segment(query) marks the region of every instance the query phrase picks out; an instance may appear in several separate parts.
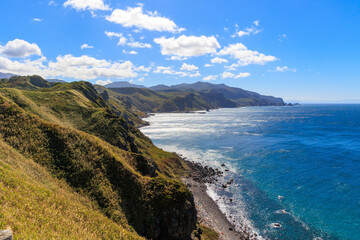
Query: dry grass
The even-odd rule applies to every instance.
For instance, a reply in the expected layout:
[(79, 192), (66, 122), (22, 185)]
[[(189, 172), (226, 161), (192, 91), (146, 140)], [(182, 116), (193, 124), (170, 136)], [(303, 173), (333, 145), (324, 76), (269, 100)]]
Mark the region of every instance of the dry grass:
[(124, 227), (112, 221), (103, 215), (89, 198), (75, 192), (63, 181), (54, 178), (49, 174), (45, 168), (37, 164), (30, 159), (25, 158), (7, 144), (2, 141), (0, 143), (0, 228), (11, 227), (14, 232), (15, 239), (142, 239), (128, 226)]

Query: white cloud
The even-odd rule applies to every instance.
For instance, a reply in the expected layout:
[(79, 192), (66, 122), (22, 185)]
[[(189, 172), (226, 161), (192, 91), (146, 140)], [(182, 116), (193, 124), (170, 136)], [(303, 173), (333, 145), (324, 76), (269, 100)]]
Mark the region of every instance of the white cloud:
[(134, 41), (135, 42), (128, 42), (127, 45), (133, 48), (152, 48), (151, 44), (138, 42)]
[(110, 37), (110, 39), (114, 37), (119, 38), (118, 45), (125, 45), (127, 41), (127, 38), (122, 35), (124, 34), (120, 33), (112, 32), (105, 31), (105, 35), (106, 34), (109, 39)]
[(199, 77), (202, 75), (198, 72), (194, 73), (188, 73), (188, 77)]
[(173, 75), (178, 75), (182, 77), (197, 77), (202, 75), (198, 72), (194, 73), (188, 73), (180, 71), (176, 71), (171, 67), (158, 66), (154, 71), (154, 73), (159, 73)]
[(103, 0), (67, 0), (63, 5), (64, 7), (68, 7), (69, 6), (77, 10), (77, 11), (84, 10), (110, 10), (110, 8), (109, 6), (105, 4)]
[(241, 78), (245, 78), (250, 76), (251, 74), (247, 72), (243, 72), (245, 73), (239, 73), (239, 74), (235, 76), (235, 79)]
[(168, 60), (178, 60), (183, 61), (189, 59), (186, 57), (176, 56), (172, 56), (168, 58), (165, 59)]
[(289, 68), (286, 66), (282, 66), (284, 67), (277, 66), (275, 71), (278, 72), (285, 72), (290, 71), (295, 72), (298, 70)]
[(43, 75), (43, 73), (46, 69), (47, 67), (42, 63), (46, 60), (45, 56), (38, 59), (32, 61), (28, 59), (23, 59), (18, 61), (14, 60), (11, 60), (7, 58), (0, 56), (0, 72), (16, 74), (17, 75), (33, 75), (37, 74), (39, 75)]
[(122, 33), (118, 33), (105, 31), (105, 35), (106, 34), (108, 38), (117, 37), (121, 37), (124, 35)]
[(139, 71), (148, 72), (150, 72), (152, 68), (151, 67), (140, 66), (136, 69)]
[(237, 69), (236, 68), (240, 66), (239, 64), (235, 63), (232, 64), (228, 66), (223, 67), (225, 68), (229, 71), (233, 71)]
[(58, 6), (56, 5), (58, 4), (53, 1), (49, 1), (48, 5), (51, 6), (51, 5), (56, 6)]
[(250, 76), (250, 73), (244, 72), (245, 73), (240, 73), (237, 75), (234, 74), (230, 72), (223, 72), (222, 75), (222, 79), (231, 78), (236, 79), (240, 78), (244, 78)]
[(33, 18), (32, 21), (37, 22), (42, 22), (43, 19), (37, 18)]
[(20, 39), (16, 39), (12, 41), (10, 41), (4, 46), (0, 46), (0, 54), (13, 58), (24, 58), (33, 55), (42, 55), (41, 51), (37, 44), (35, 43), (30, 44), (29, 42)]
[(222, 79), (231, 78), (233, 78), (235, 75), (233, 73), (229, 72), (226, 72), (222, 73), (221, 77), (222, 75)]
[(212, 81), (217, 79), (218, 77), (218, 75), (211, 75), (204, 77), (203, 80), (206, 81)]
[(135, 27), (145, 29), (152, 31), (161, 31), (176, 32), (180, 32), (184, 30), (183, 28), (179, 28), (173, 21), (165, 17), (160, 16), (157, 11), (153, 12), (147, 11), (145, 14), (143, 11), (143, 5), (133, 8), (129, 7), (125, 10), (120, 9), (116, 9), (110, 14), (112, 15), (105, 17), (108, 21), (120, 24), (125, 27)]
[(253, 26), (245, 28), (244, 30), (240, 30), (236, 31), (236, 33), (231, 37), (235, 37), (236, 35), (240, 37), (244, 36), (248, 36), (252, 34), (257, 34), (261, 32), (263, 30), (261, 29), (256, 28), (259, 26), (259, 20), (255, 20), (253, 23)]
[(238, 64), (244, 66), (252, 64), (256, 64), (263, 65), (268, 62), (276, 61), (277, 59), (276, 57), (269, 55), (265, 55), (256, 51), (248, 50), (246, 46), (241, 43), (237, 43), (235, 44), (231, 44), (219, 51), (218, 55), (229, 55), (238, 60)]
[(131, 50), (133, 51), (128, 51), (125, 50), (121, 51), (125, 54), (136, 55), (138, 54), (138, 52)]
[(51, 74), (55, 74), (55, 76), (60, 76), (79, 79), (89, 80), (99, 78), (125, 78), (134, 77), (137, 75), (134, 71), (134, 65), (129, 61), (113, 62), (105, 60), (98, 59), (84, 55), (79, 57), (75, 57), (69, 54), (70, 55), (60, 56), (56, 58), (57, 62), (49, 62), (48, 66), (51, 72)]
[(203, 36), (198, 37), (194, 36), (187, 36), (183, 35), (175, 39), (174, 37), (168, 39), (164, 37), (154, 39), (154, 42), (161, 46), (161, 53), (164, 55), (173, 55), (183, 57), (188, 57), (199, 56), (204, 55), (210, 53), (215, 53), (217, 48), (221, 47), (218, 42), (214, 36), (209, 37)]
[(107, 37), (111, 39), (111, 38), (115, 37), (119, 38), (118, 45), (120, 45), (122, 46), (126, 44), (132, 48), (152, 48), (151, 44), (147, 43), (145, 43), (134, 41), (130, 33), (129, 36), (129, 40), (121, 33), (109, 32), (105, 31), (105, 33), (107, 36)]
[(204, 67), (211, 67), (215, 65), (212, 64), (205, 64)]
[(105, 80), (100, 80), (96, 81), (96, 84), (104, 86), (105, 85), (112, 83), (113, 82), (109, 79), (107, 80), (103, 81)]
[(10, 72), (19, 75), (31, 75), (36, 74), (45, 77), (65, 77), (83, 80), (89, 80), (99, 78), (126, 78), (135, 77), (138, 75), (134, 71), (134, 65), (129, 61), (116, 61), (116, 62), (98, 59), (84, 55), (79, 57), (75, 57), (71, 55), (66, 55), (62, 56), (58, 56), (55, 61), (47, 62), (45, 57), (42, 57), (36, 60), (25, 59), (17, 61), (13, 61), (7, 58), (0, 56), (0, 72)]
[(122, 35), (119, 39), (118, 43), (116, 44), (119, 45), (125, 45), (127, 41), (128, 40), (124, 37)]
[(90, 49), (94, 48), (94, 47), (87, 44), (83, 44), (82, 46), (81, 44), (81, 49)]
[(216, 58), (211, 59), (211, 63), (219, 63), (217, 64), (226, 63), (229, 61), (223, 58), (215, 57)]
[(194, 65), (183, 63), (182, 67), (179, 69), (182, 70), (190, 71), (199, 70), (197, 69), (199, 68)]

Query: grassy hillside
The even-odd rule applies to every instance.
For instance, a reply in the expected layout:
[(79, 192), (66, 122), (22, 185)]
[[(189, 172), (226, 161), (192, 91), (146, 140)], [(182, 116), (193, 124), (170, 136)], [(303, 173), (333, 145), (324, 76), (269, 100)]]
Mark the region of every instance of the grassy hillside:
[(48, 173), (47, 169), (22, 155), (3, 141), (0, 142), (0, 230), (9, 227), (13, 229), (15, 239), (120, 239), (143, 239), (130, 226), (118, 224), (108, 218), (100, 211), (98, 206), (92, 202), (90, 198), (76, 192), (64, 181), (56, 179), (52, 175)]
[[(0, 89), (0, 141), (4, 154), (0, 155), (0, 185), (5, 194), (0, 195), (1, 215), (1, 226), (9, 225), (20, 238), (51, 238), (62, 232), (68, 226), (82, 221), (82, 225), (70, 227), (58, 238), (65, 238), (83, 233), (76, 228), (89, 229), (88, 239), (122, 237), (136, 240), (142, 236), (155, 239), (187, 239), (195, 227), (196, 219), (196, 211), (191, 193), (178, 179), (179, 174), (185, 171), (186, 167), (179, 157), (156, 148), (134, 125), (131, 121), (127, 121), (119, 114), (123, 109), (123, 103), (119, 101), (106, 101), (106, 96), (98, 94), (91, 84), (83, 82), (69, 83), (61, 83), (40, 87), (31, 83), (31, 76), (20, 79), (22, 83), (30, 83), (34, 88), (28, 89), (28, 84), (17, 86), (12, 82), (5, 82), (5, 88)], [(13, 213), (17, 203), (26, 202), (34, 204), (19, 209)], [(106, 223), (108, 227), (97, 231), (97, 227)], [(34, 219), (27, 223), (23, 222), (29, 216)], [(25, 227), (35, 229), (26, 233)], [(55, 225), (58, 220), (60, 223), (57, 230)], [(60, 201), (68, 198), (72, 200), (67, 202)], [(138, 117), (132, 113), (128, 117)], [(39, 209), (42, 204), (47, 208)]]
[(183, 112), (221, 108), (232, 108), (246, 106), (281, 106), (285, 105), (282, 99), (263, 95), (238, 88), (230, 87), (223, 84), (213, 84), (201, 82), (191, 84), (182, 84), (169, 87), (164, 85), (155, 86), (149, 89), (141, 88), (116, 88), (112, 87), (108, 89), (101, 86), (94, 86), (99, 93), (105, 93), (108, 97), (109, 101), (115, 101), (125, 103), (126, 107), (130, 109), (138, 114), (150, 112)]
[(125, 103), (127, 108), (132, 109), (132, 111), (136, 112), (140, 115), (145, 112), (185, 112), (218, 108), (223, 107), (236, 107), (235, 102), (226, 99), (220, 94), (209, 92), (187, 92), (175, 90), (168, 90), (154, 91), (150, 89), (130, 88), (113, 88), (109, 89), (99, 86), (95, 86), (96, 90), (101, 93), (105, 91), (107, 92), (111, 101), (119, 101)]

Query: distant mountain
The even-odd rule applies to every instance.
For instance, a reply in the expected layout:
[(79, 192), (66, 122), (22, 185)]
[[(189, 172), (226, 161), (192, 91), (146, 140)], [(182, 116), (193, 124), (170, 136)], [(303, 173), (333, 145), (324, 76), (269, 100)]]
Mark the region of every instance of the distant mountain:
[(48, 82), (53, 83), (60, 83), (58, 82), (62, 83), (65, 83), (66, 81), (58, 79), (46, 79)]
[(120, 82), (115, 82), (105, 85), (106, 88), (124, 88), (128, 87), (137, 88), (146, 88), (145, 86), (141, 85), (134, 84), (124, 81), (118, 81)]
[[(173, 85), (169, 87), (166, 86), (164, 85), (157, 85), (160, 86), (165, 86), (163, 89), (160, 90), (164, 90), (173, 89), (185, 91), (188, 90), (198, 90), (202, 91), (204, 90), (219, 89), (228, 87), (230, 87), (224, 84), (213, 84), (206, 82), (202, 82), (198, 81), (198, 82), (190, 84), (185, 83), (176, 85)], [(165, 87), (166, 87), (168, 88), (166, 89)]]
[[(186, 84), (186, 83), (175, 85), (169, 86), (163, 85), (159, 85), (149, 88), (155, 91), (162, 92), (169, 92), (178, 91), (198, 93), (202, 95), (205, 100), (209, 103), (215, 100), (220, 101), (221, 103), (217, 102), (221, 107), (229, 107), (229, 101), (234, 103), (236, 107), (247, 106), (263, 106), (276, 105), (281, 106), (285, 105), (284, 101), (280, 98), (269, 96), (262, 95), (255, 92), (245, 90), (240, 88), (232, 87), (228, 86), (224, 84), (213, 84), (206, 82), (198, 82), (191, 84)], [(226, 98), (228, 101), (224, 101)], [(221, 104), (226, 103), (225, 105)]]
[(12, 77), (10, 76), (15, 76), (15, 74), (9, 73), (4, 73), (0, 72), (0, 79), (7, 78)]
[(157, 91), (164, 90), (168, 90), (172, 88), (166, 85), (161, 84), (159, 85), (158, 85), (150, 87), (151, 90)]
[[(244, 90), (240, 88), (230, 87), (224, 84), (213, 84), (205, 82), (197, 82), (192, 84), (182, 84), (170, 86), (162, 85), (154, 86), (146, 89), (127, 87), (112, 88), (106, 92), (112, 98), (122, 102), (130, 109), (135, 112), (187, 112), (197, 110), (204, 110), (220, 108), (231, 108), (247, 106), (285, 106), (283, 99), (270, 96), (266, 96), (253, 92)], [(101, 94), (104, 90), (104, 88), (96, 88)]]

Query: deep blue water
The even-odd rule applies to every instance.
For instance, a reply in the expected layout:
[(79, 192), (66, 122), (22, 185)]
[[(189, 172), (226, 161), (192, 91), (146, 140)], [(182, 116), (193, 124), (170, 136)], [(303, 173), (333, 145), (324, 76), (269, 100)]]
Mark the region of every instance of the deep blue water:
[[(236, 222), (247, 222), (252, 229), (267, 239), (315, 239), (319, 236), (323, 239), (360, 239), (360, 105), (305, 105), (293, 107), (256, 107), (214, 110), (205, 114), (157, 114), (146, 119), (151, 125), (141, 129), (158, 146), (166, 150), (178, 152), (190, 159), (220, 169), (223, 162), (229, 170), (217, 185), (209, 185), (209, 194), (217, 200), (222, 210), (232, 216), (231, 220)], [(222, 189), (221, 184), (232, 178), (236, 181), (226, 189)], [(281, 228), (273, 228), (271, 223), (281, 223)], [(227, 198), (233, 198), (232, 202)]]

